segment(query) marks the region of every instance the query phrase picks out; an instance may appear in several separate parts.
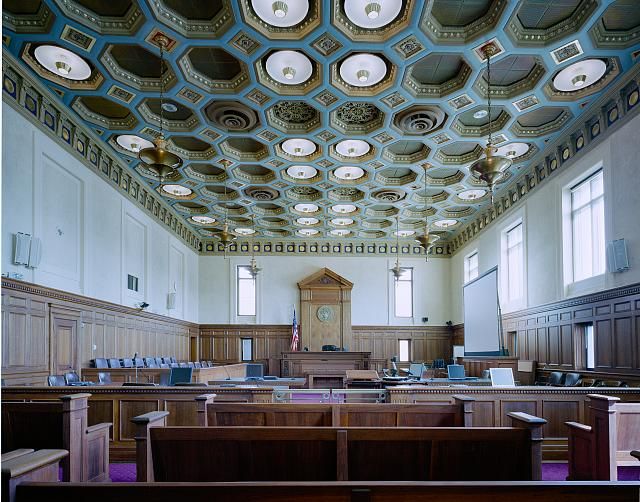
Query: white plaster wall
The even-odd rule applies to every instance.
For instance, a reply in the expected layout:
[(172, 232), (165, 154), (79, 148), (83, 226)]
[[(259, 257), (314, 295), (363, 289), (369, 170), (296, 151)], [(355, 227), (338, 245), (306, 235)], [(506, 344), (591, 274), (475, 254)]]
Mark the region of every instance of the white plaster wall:
[[(299, 292), (297, 283), (325, 266), (354, 284), (352, 296), (352, 325), (399, 325), (403, 324), (424, 325), (420, 318), (429, 317), (427, 325), (441, 325), (450, 319), (449, 259), (443, 259), (401, 259), (401, 266), (414, 267), (414, 317), (408, 320), (394, 318), (390, 296), (393, 285), (392, 274), (388, 271), (394, 264), (394, 258), (380, 257), (357, 258), (345, 257), (271, 257), (257, 256), (258, 265), (263, 269), (258, 278), (258, 306), (256, 320), (257, 324), (286, 324), (291, 322), (293, 304), (299, 311)], [(201, 323), (234, 323), (239, 321), (235, 316), (235, 295), (233, 289), (236, 265), (248, 264), (249, 259), (232, 257), (200, 256), (199, 310)]]
[[(500, 235), (515, 213), (520, 212), (523, 216), (525, 234), (526, 286), (526, 306), (531, 307), (569, 297), (640, 282), (640, 171), (638, 159), (640, 155), (640, 114), (617, 130), (590, 151), (564, 166), (515, 207), (493, 222), (479, 236), (458, 252), (451, 260), (451, 314), (454, 322), (462, 322), (463, 313), (462, 294), (464, 258), (477, 248), (480, 274), (500, 263)], [(631, 270), (621, 273), (612, 273), (607, 271), (601, 280), (587, 281), (577, 289), (566, 288), (563, 275), (562, 226), (562, 190), (602, 162), (605, 191), (605, 238), (607, 243), (615, 239), (626, 238)]]
[[(198, 256), (194, 252), (101, 179), (79, 160), (63, 149), (9, 106), (2, 104), (2, 273), (23, 274), (24, 280), (129, 306), (144, 300), (150, 304), (149, 311), (193, 321), (198, 321)], [(31, 269), (13, 263), (13, 237), (18, 231), (42, 238), (42, 260), (39, 268)], [(141, 293), (137, 295), (128, 293), (126, 277), (133, 270), (140, 275)], [(175, 281), (179, 297), (174, 310), (167, 310), (167, 294)]]

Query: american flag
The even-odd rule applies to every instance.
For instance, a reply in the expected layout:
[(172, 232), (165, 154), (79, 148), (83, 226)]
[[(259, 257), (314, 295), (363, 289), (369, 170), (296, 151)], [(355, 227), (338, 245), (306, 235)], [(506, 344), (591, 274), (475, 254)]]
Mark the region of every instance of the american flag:
[(297, 351), (298, 349), (299, 336), (298, 335), (298, 327), (296, 319), (296, 316), (295, 307), (293, 312), (292, 331), (292, 337), (291, 342), (290, 351)]

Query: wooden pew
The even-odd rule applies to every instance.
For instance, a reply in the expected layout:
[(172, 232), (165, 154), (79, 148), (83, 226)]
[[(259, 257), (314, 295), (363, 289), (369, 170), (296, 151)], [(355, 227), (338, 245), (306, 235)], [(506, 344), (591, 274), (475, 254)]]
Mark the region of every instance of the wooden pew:
[(458, 395), (453, 396), (454, 404), (337, 404), (324, 403), (304, 404), (253, 403), (216, 403), (213, 395), (203, 395), (196, 398), (199, 426), (283, 426), (386, 427), (472, 427), (473, 407), (473, 398)]
[(366, 428), (292, 427), (153, 427), (148, 430), (151, 446), (154, 480), (165, 482), (295, 481), (371, 481), (378, 480), (401, 481), (454, 480), (527, 480), (540, 479), (541, 465), (540, 432), (545, 420), (513, 413), (518, 428)]
[(87, 427), (87, 414), (89, 393), (80, 393), (60, 397), (59, 401), (15, 402), (2, 402), (2, 450), (8, 451), (20, 448), (49, 449), (64, 449), (70, 453), (61, 462), (64, 481), (109, 481), (109, 429), (112, 423), (102, 423)]
[(569, 434), (569, 445), (568, 480), (617, 480), (617, 466), (636, 465), (636, 460), (631, 456), (631, 451), (640, 448), (640, 403), (622, 403), (619, 398), (596, 394), (589, 394), (590, 421), (587, 425), (574, 422), (566, 422)]
[(325, 502), (329, 500), (336, 502), (466, 502), (618, 502), (637, 501), (640, 495), (640, 487), (622, 483), (522, 482), (502, 482), (427, 483), (369, 482), (282, 483), (271, 482), (267, 483), (125, 483), (104, 484), (48, 483), (25, 483), (18, 487), (18, 501), (45, 500), (49, 502), (139, 502), (144, 499), (156, 502), (174, 502), (178, 500), (225, 500), (275, 502)]
[(35, 451), (31, 449), (18, 449), (2, 455), (1, 462), (2, 483), (1, 494), (2, 500), (8, 502), (15, 502), (16, 498), (16, 488), (19, 484), (30, 481), (57, 482), (59, 474), (59, 466), (60, 460), (68, 456), (67, 450), (43, 450)]

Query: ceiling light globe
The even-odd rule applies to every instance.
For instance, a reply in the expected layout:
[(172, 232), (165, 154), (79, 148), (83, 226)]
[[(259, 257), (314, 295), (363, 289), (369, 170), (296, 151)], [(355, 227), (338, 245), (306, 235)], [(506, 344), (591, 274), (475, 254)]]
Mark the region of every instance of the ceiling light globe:
[(484, 109), (477, 111), (473, 114), (473, 117), (477, 119), (481, 119), (487, 116), (488, 115), (488, 111)]
[(359, 70), (357, 73), (357, 77), (360, 82), (367, 82), (369, 79), (369, 75), (370, 75), (369, 71), (365, 70)]
[(571, 81), (574, 87), (583, 87), (587, 79), (586, 75), (582, 74), (573, 77)]
[(72, 69), (70, 65), (63, 61), (56, 61), (55, 64), (59, 74), (65, 76), (70, 74)]
[(372, 20), (374, 20), (378, 18), (381, 10), (381, 7), (379, 3), (374, 2), (367, 4), (365, 7), (365, 12), (368, 18)]
[(161, 105), (161, 107), (164, 111), (169, 113), (173, 113), (177, 112), (178, 108), (175, 104), (166, 102)]
[(295, 76), (296, 72), (294, 68), (290, 67), (286, 67), (282, 70), (284, 77), (288, 80), (292, 80)]

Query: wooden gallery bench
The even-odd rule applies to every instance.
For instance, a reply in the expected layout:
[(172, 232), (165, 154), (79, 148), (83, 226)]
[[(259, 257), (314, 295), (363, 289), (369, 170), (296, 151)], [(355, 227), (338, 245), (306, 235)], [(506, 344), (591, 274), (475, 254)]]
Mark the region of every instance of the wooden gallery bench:
[(474, 398), (459, 395), (453, 396), (454, 404), (339, 404), (325, 403), (303, 404), (253, 403), (217, 403), (208, 395), (196, 397), (199, 426), (301, 426), (366, 427), (472, 427)]
[(510, 413), (516, 427), (496, 428), (353, 428), (331, 427), (149, 427), (146, 432), (150, 445), (153, 480), (167, 482), (320, 481), (379, 481), (482, 480), (541, 480), (541, 433), (545, 420), (522, 413)]
[(290, 501), (313, 502), (406, 502), (575, 502), (620, 502), (637, 501), (640, 494), (640, 487), (629, 483), (587, 483), (579, 484), (568, 482), (463, 482), (459, 483), (425, 482), (406, 483), (392, 482), (352, 482), (292, 483), (265, 482), (263, 483), (135, 483), (91, 484), (57, 483), (21, 484), (17, 489), (18, 501), (45, 500), (49, 502), (137, 502), (149, 500), (156, 502), (174, 502), (178, 500), (210, 501), (223, 500), (274, 502)]
[(58, 401), (12, 402), (2, 402), (2, 451), (5, 452), (21, 448), (44, 449), (65, 449), (70, 454), (62, 460), (63, 481), (109, 481), (109, 429), (112, 423), (103, 423), (87, 427), (88, 393), (80, 393), (60, 397)]
[(566, 422), (569, 434), (568, 449), (569, 456), (568, 469), (568, 480), (617, 480), (617, 466), (637, 466), (637, 460), (632, 457), (631, 451), (640, 449), (640, 403), (620, 402), (619, 398), (596, 394), (589, 394), (589, 421), (587, 425), (574, 422)]
[(16, 488), (19, 484), (30, 481), (49, 482), (57, 482), (59, 475), (59, 462), (69, 454), (66, 450), (40, 450), (36, 452), (32, 449), (18, 449), (1, 455), (1, 471), (2, 475), (1, 496), (2, 500), (8, 502), (15, 502), (16, 498)]

